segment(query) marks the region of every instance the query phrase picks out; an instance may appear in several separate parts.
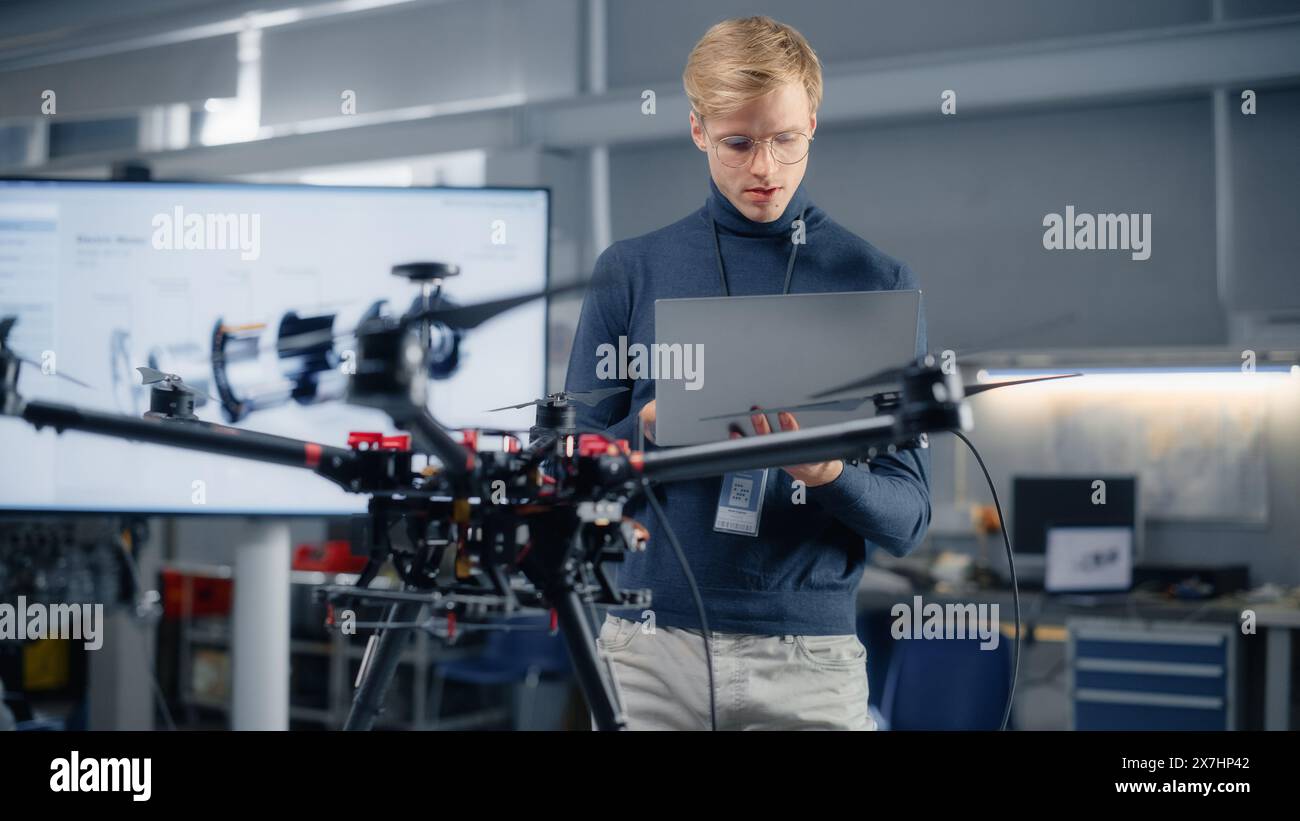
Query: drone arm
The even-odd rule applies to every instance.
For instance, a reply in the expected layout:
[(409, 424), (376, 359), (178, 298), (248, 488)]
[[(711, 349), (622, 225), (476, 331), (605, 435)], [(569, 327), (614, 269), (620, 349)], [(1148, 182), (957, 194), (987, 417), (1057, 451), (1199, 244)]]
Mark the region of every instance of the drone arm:
[[(829, 507), (839, 505), (847, 512), (852, 501), (861, 517), (854, 528), (866, 538), (884, 535), (895, 551), (911, 549), (923, 534), (929, 518), (928, 487), (928, 452), (920, 455), (906, 453), (920, 435), (969, 427), (969, 411), (961, 398), (960, 383), (934, 366), (912, 367), (904, 374), (901, 400), (896, 412), (845, 422), (700, 445), (630, 454), (630, 464), (648, 478), (666, 481), (701, 478), (731, 471), (764, 468), (867, 456), (874, 459), (879, 451), (887, 451), (880, 459), (884, 475), (871, 482), (859, 467), (840, 476), (843, 481), (830, 483), (821, 493)], [(909, 477), (912, 486), (895, 499), (877, 488)], [(914, 505), (905, 507), (900, 524), (888, 518), (889, 506), (906, 500), (911, 493)], [(891, 527), (880, 533), (872, 520), (891, 521)], [(905, 449), (900, 457), (889, 451)], [(914, 460), (909, 469), (905, 460)]]
[(873, 447), (883, 448), (903, 438), (896, 430), (896, 417), (883, 415), (824, 426), (684, 447), (651, 451), (639, 455), (642, 474), (655, 481), (676, 481), (716, 476), (727, 472), (823, 461), (837, 458), (852, 457)]
[(426, 451), (437, 457), (445, 473), (452, 477), (463, 477), (473, 469), (475, 454), (457, 441), (450, 434), (432, 415), (426, 408), (413, 406), (411, 414), (395, 413), (390, 410), (390, 414), (398, 426), (411, 431), (418, 450)]
[(557, 436), (553, 433), (543, 433), (531, 441), (528, 446), (523, 452), (522, 456), (525, 463), (531, 467), (540, 464), (553, 452), (557, 441)]
[(25, 421), (37, 428), (52, 427), (57, 431), (74, 430), (100, 435), (200, 451), (270, 463), (310, 469), (340, 484), (355, 460), (355, 454), (350, 450), (204, 422), (172, 421), (149, 417), (141, 418), (82, 409), (71, 405), (30, 400), (24, 404), (19, 415)]

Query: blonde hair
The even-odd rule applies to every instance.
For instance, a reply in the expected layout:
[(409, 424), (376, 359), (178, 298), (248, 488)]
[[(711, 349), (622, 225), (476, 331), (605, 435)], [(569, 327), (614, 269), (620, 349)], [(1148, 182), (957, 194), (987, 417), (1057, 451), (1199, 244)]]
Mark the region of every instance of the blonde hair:
[(808, 94), (811, 114), (816, 112), (822, 99), (822, 77), (820, 61), (806, 39), (794, 28), (765, 16), (723, 20), (711, 27), (691, 50), (683, 76), (685, 92), (695, 112), (703, 118), (724, 116), (790, 82), (800, 82)]

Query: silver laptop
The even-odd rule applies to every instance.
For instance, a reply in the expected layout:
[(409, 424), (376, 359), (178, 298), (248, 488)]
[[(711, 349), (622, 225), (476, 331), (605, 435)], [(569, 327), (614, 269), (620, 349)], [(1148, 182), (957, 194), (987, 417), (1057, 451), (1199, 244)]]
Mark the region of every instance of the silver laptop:
[[(746, 411), (751, 406), (774, 408), (812, 402), (810, 395), (916, 358), (921, 290), (906, 290), (656, 300), (656, 340), (652, 350), (630, 352), (635, 356), (647, 356), (656, 384), (656, 443), (667, 446), (687, 445), (727, 439), (729, 422), (738, 420), (747, 433), (753, 432), (747, 417), (709, 418)], [(793, 412), (801, 428), (875, 416), (874, 402), (866, 401), (854, 410), (813, 410)], [(830, 397), (837, 399), (855, 396), (851, 392)], [(769, 424), (778, 430), (776, 418), (769, 415)]]

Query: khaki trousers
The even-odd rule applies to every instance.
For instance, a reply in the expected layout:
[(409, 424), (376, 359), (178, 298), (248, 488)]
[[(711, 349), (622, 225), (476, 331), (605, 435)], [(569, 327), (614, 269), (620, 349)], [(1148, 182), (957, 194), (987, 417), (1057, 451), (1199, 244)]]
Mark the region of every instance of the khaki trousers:
[[(711, 631), (718, 730), (783, 730), (806, 729), (875, 730), (875, 724), (869, 714), (865, 647), (855, 635), (819, 636), (737, 634)], [(706, 657), (700, 631), (664, 627), (651, 628), (638, 622), (607, 614), (596, 644), (611, 668), (629, 730), (707, 730), (710, 726)]]

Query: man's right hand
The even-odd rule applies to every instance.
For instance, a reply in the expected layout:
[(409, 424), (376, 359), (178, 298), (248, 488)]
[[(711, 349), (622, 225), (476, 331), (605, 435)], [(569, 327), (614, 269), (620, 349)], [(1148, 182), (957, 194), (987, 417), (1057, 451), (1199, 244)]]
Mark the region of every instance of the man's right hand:
[(654, 428), (656, 416), (656, 400), (652, 400), (642, 408), (639, 413), (640, 421), (647, 441), (654, 442)]

